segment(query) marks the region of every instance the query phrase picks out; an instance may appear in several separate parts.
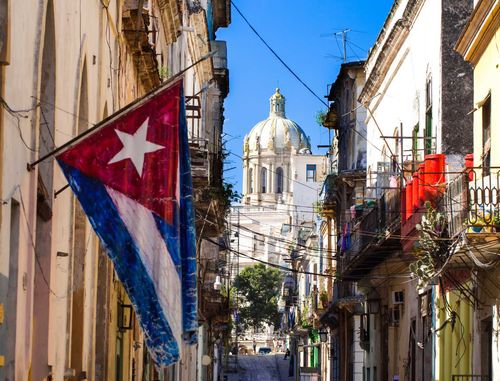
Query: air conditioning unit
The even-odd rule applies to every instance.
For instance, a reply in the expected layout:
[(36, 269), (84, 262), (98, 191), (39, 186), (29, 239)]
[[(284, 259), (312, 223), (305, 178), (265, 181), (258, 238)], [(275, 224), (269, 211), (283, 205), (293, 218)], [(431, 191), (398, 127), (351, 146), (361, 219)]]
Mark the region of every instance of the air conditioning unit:
[(394, 305), (397, 305), (404, 304), (404, 291), (393, 291), (392, 294), (392, 301)]

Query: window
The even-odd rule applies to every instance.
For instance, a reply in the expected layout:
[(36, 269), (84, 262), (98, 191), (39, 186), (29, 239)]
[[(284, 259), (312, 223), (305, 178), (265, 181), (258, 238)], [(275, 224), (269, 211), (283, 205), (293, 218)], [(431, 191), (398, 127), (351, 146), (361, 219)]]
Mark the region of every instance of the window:
[(393, 134), (394, 138), (395, 146), (394, 144), (395, 149), (392, 155), (391, 156), (391, 171), (395, 173), (398, 171), (398, 156), (400, 152), (400, 146), (399, 129), (396, 127)]
[(276, 193), (280, 194), (283, 193), (283, 169), (280, 167), (278, 167), (276, 171)]
[(315, 182), (316, 180), (316, 165), (314, 164), (307, 164), (306, 167), (306, 181), (309, 182)]
[(412, 159), (414, 162), (418, 160), (418, 140), (419, 124), (417, 123), (414, 127), (412, 133)]
[(484, 102), (482, 106), (482, 122), (483, 152), (482, 156), (483, 176), (489, 175), (491, 163), (491, 96), (488, 96)]
[(250, 168), (248, 171), (248, 180), (249, 188), (248, 186), (249, 192), (250, 193), (254, 193), (254, 183), (253, 172), (253, 168)]
[(266, 193), (267, 183), (267, 170), (266, 168), (262, 168), (261, 171), (261, 193)]
[(432, 100), (432, 86), (431, 88), (432, 83), (431, 79), (428, 79), (426, 85), (426, 101), (425, 128), (424, 134), (425, 142), (424, 146), (425, 148), (425, 154), (432, 154), (433, 141), (432, 137), (433, 129)]

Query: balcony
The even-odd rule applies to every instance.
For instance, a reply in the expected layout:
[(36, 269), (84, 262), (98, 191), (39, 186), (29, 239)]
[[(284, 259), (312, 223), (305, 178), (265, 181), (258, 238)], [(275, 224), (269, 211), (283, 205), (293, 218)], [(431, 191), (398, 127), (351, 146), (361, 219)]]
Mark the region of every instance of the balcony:
[(399, 238), (395, 238), (400, 231), (400, 194), (399, 189), (390, 189), (385, 191), (379, 199), (371, 206), (366, 205), (360, 218), (353, 221), (354, 225), (349, 232), (349, 227), (341, 234), (340, 241), (340, 248), (341, 256), (338, 263), (341, 276), (346, 280), (357, 280), (362, 278), (367, 273), (366, 269), (375, 267), (396, 251), (401, 250), (401, 246)]
[(145, 92), (149, 91), (160, 84), (160, 78), (156, 56), (156, 52), (154, 48), (156, 35), (158, 28), (155, 18), (150, 15), (148, 9), (143, 8), (139, 10), (139, 0), (127, 0), (123, 8), (122, 19), (123, 33), (131, 52), (138, 75)]
[(158, 0), (158, 5), (162, 22), (164, 33), (165, 40), (168, 45), (176, 41), (180, 33), (182, 22), (181, 2), (178, 0)]
[[(187, 34), (188, 42), (188, 47), (192, 62), (196, 62), (210, 53), (210, 49), (211, 47), (208, 32), (206, 13), (204, 9), (200, 7), (195, 7), (189, 16), (189, 26), (194, 28), (194, 32)], [(214, 74), (213, 69), (213, 62), (211, 58), (203, 61), (196, 65), (194, 69), (201, 84), (206, 84), (212, 79)]]
[(211, 41), (211, 50), (216, 53), (213, 57), (214, 76), (219, 88), (222, 93), (222, 97), (225, 98), (229, 92), (229, 72), (227, 66), (227, 47), (225, 41)]
[(189, 143), (190, 154), (191, 162), (191, 169), (193, 180), (193, 188), (200, 188), (208, 186), (209, 170), (209, 156), (208, 151), (207, 144), (206, 140), (202, 139), (191, 139)]
[(467, 235), (482, 234), (500, 233), (500, 168), (493, 168), (489, 176), (481, 176), (481, 168), (473, 168), (461, 174), (448, 184), (446, 190), (443, 204), (448, 217), (448, 221), (450, 237), (455, 237), (464, 231)]
[(228, 0), (213, 0), (212, 3), (213, 20), (213, 24), (214, 32), (221, 27), (228, 27), (231, 22), (231, 2)]
[(450, 263), (455, 268), (459, 267), (474, 268), (480, 263), (492, 263), (498, 261), (497, 253), (500, 248), (500, 167), (492, 168), (489, 176), (482, 176), (481, 168), (472, 168), (465, 171), (448, 184), (443, 201), (443, 207), (448, 217), (448, 229), (450, 238), (458, 238), (463, 234), (465, 244), (460, 245), (454, 253)]
[(337, 191), (338, 175), (334, 174), (328, 174), (324, 181), (323, 186), (321, 191), (322, 203), (322, 214), (326, 216), (327, 215), (332, 216), (336, 207), (337, 203)]

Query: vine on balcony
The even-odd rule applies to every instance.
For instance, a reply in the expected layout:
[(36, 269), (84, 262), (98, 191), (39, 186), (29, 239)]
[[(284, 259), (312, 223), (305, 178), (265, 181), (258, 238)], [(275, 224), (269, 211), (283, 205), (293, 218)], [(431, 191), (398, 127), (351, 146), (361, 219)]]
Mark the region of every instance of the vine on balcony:
[(418, 278), (417, 288), (425, 288), (431, 279), (435, 277), (446, 262), (449, 252), (449, 241), (446, 239), (447, 235), (447, 220), (446, 215), (433, 208), (429, 202), (426, 203), (427, 212), (422, 217), (421, 223), (416, 225), (416, 229), (420, 231), (420, 235), (414, 246), (414, 255), (416, 259), (409, 267), (412, 275)]

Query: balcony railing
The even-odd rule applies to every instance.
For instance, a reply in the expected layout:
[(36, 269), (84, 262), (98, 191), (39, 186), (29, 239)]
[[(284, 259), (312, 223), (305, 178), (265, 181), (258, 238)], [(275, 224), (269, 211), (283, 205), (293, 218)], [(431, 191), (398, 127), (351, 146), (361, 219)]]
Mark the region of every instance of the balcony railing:
[(382, 244), (400, 225), (400, 193), (399, 189), (390, 189), (385, 191), (373, 206), (365, 206), (362, 217), (354, 219), (351, 225), (352, 232), (345, 231), (341, 234), (340, 241), (340, 252), (344, 253), (344, 257), (338, 261), (339, 267), (344, 270), (352, 260), (356, 259), (365, 252), (370, 245), (377, 243)]
[(481, 169), (477, 168), (471, 169), (461, 174), (448, 183), (443, 200), (445, 210), (448, 216), (448, 228), (450, 236), (453, 237), (465, 230), (470, 233), (491, 232), (495, 230), (499, 232), (500, 226), (500, 167), (493, 168), (489, 176), (482, 176)]
[(483, 226), (492, 227), (500, 227), (500, 216), (499, 212), (500, 206), (500, 167), (495, 168), (491, 168), (491, 173), (487, 176), (477, 176), (479, 172), (477, 169), (472, 170), (473, 177), (469, 184), (469, 208), (470, 212), (468, 221), (473, 230), (482, 229)]
[(338, 175), (336, 174), (330, 174), (325, 177), (323, 184), (323, 187), (321, 191), (322, 201), (325, 204), (335, 204), (336, 200), (336, 196), (335, 194), (337, 189)]

